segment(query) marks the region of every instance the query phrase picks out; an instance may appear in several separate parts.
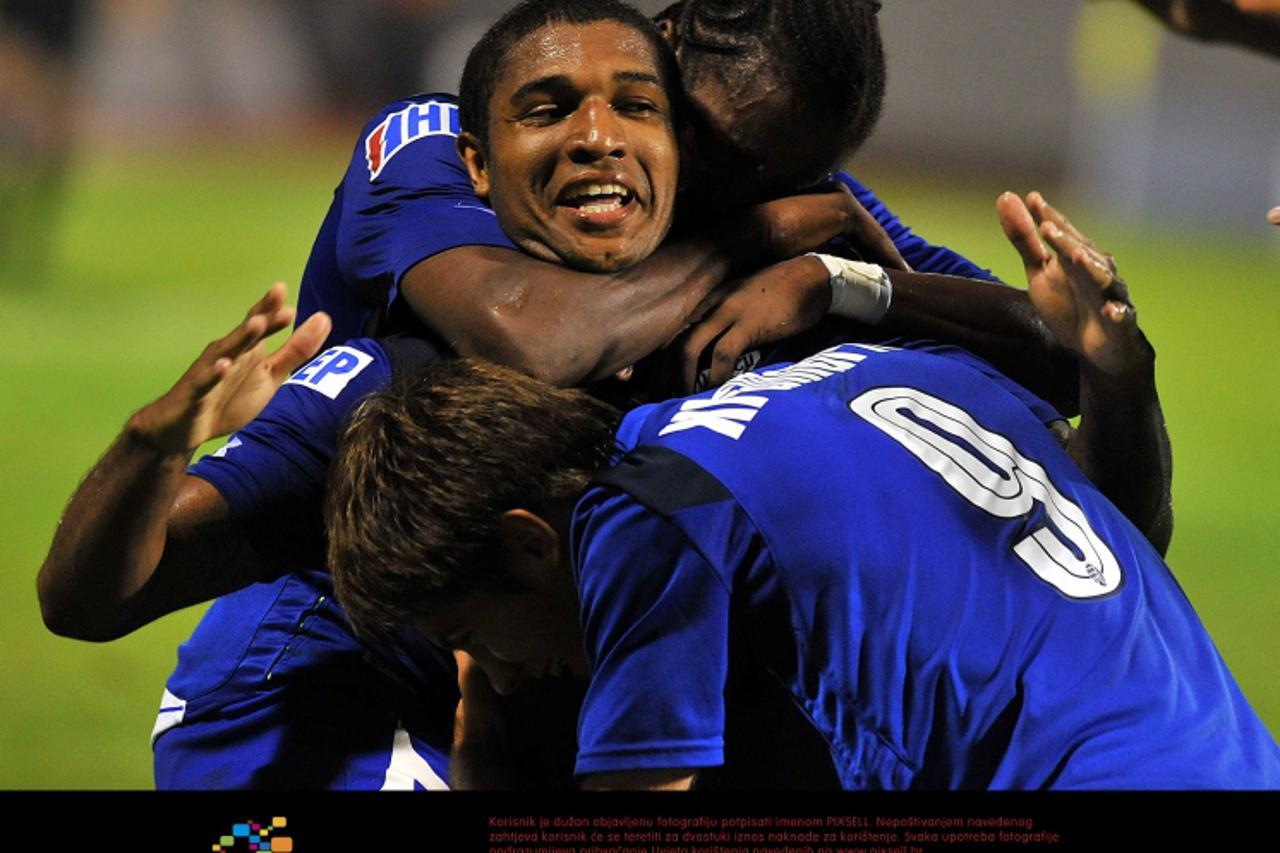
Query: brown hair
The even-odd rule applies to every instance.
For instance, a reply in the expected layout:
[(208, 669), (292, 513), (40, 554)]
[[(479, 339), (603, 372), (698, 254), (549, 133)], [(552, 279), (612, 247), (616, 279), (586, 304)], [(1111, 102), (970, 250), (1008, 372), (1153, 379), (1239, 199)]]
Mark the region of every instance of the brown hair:
[(367, 398), (352, 415), (330, 470), (325, 510), (328, 533), (328, 562), (337, 594), (356, 633), (378, 639), (437, 602), (476, 588), (511, 589), (515, 583), (499, 564), (494, 546), (499, 516), (515, 507), (543, 513), (550, 504), (581, 494), (594, 473), (609, 463), (620, 413), (579, 390), (554, 388), (505, 367), (476, 360), (448, 359), (434, 364)]

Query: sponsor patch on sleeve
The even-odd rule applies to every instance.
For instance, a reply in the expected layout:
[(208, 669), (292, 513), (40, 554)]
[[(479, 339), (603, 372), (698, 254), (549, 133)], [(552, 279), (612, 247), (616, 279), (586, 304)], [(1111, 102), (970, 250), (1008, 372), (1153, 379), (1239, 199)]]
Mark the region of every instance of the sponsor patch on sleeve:
[(372, 356), (350, 347), (340, 346), (328, 349), (294, 374), (285, 384), (301, 385), (322, 394), (335, 400), (353, 378), (354, 378), (374, 360)]
[(424, 103), (411, 104), (400, 111), (390, 114), (369, 133), (365, 140), (365, 153), (371, 181), (375, 180), (389, 161), (409, 144), (425, 137), (442, 135), (456, 137), (459, 132), (458, 108), (455, 104), (431, 100)]

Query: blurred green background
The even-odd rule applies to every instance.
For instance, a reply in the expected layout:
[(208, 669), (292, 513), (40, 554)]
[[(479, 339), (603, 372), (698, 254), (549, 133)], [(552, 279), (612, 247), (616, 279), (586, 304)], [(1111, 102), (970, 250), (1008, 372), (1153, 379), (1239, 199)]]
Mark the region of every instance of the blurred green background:
[[(70, 170), (43, 283), (10, 276), (0, 286), (0, 496), (4, 571), (0, 575), (0, 788), (145, 788), (151, 785), (148, 735), (176, 647), (198, 620), (199, 608), (176, 614), (113, 644), (93, 645), (52, 637), (40, 623), (33, 581), (67, 496), (132, 411), (163, 391), (210, 338), (222, 334), (273, 279), (296, 285), (314, 234), (350, 150), (350, 136), (307, 141), (103, 150), (79, 158)], [(1082, 199), (1056, 197), (1051, 186), (1040, 188), (1116, 255), (1140, 308), (1140, 320), (1158, 350), (1158, 378), (1174, 445), (1177, 524), (1169, 560), (1251, 701), (1274, 733), (1280, 732), (1280, 685), (1274, 677), (1280, 595), (1274, 555), (1280, 552), (1280, 524), (1271, 515), (1280, 500), (1280, 455), (1271, 444), (1280, 433), (1279, 383), (1271, 364), (1273, 337), (1280, 317), (1280, 263), (1267, 225), (1231, 234), (1128, 227)], [(992, 206), (1000, 190), (1033, 188), (983, 181), (953, 184), (872, 165), (857, 171), (916, 230), (994, 268), (1007, 281), (1022, 282), (1021, 265), (1000, 234)]]

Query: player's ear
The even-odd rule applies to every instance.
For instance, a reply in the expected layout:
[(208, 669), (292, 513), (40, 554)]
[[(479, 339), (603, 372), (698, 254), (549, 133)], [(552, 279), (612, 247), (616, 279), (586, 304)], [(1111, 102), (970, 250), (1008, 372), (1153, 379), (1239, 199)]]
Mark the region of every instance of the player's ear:
[(471, 133), (465, 131), (459, 134), (456, 144), (457, 151), (468, 172), (475, 194), (482, 199), (487, 199), (489, 192), (489, 182), (487, 166), (487, 159), (477, 137)]
[(505, 512), (498, 520), (498, 536), (508, 559), (509, 570), (521, 581), (535, 588), (541, 587), (553, 580), (559, 568), (560, 546), (559, 536), (553, 527), (541, 517), (525, 509), (515, 509)]
[(656, 27), (661, 35), (674, 50), (678, 46), (677, 39), (677, 34), (674, 22), (672, 18), (663, 16), (655, 20)]

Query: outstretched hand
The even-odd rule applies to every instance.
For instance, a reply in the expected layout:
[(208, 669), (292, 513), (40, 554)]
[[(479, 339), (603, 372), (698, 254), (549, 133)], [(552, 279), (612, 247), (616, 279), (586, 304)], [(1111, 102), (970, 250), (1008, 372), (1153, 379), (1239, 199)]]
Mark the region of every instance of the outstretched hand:
[(307, 319), (275, 353), (267, 354), (266, 339), (292, 323), (295, 309), (284, 304), (286, 286), (277, 282), (247, 313), (244, 320), (227, 335), (210, 343), (171, 389), (131, 418), (129, 433), (164, 453), (189, 453), (206, 441), (233, 432), (248, 423), (263, 409), (285, 378), (312, 356), (330, 332), (331, 320), (321, 312)]
[[(1039, 315), (1062, 345), (1076, 352), (1085, 364), (1109, 377), (1120, 378), (1137, 369), (1149, 369), (1154, 354), (1137, 324), (1136, 310), (1129, 298), (1127, 287), (1118, 275), (1114, 257), (1101, 251), (1037, 192), (1030, 193), (1025, 202), (1015, 194), (1006, 191), (996, 202), (1003, 231), (1023, 259), (1030, 297)], [(1041, 242), (1040, 236), (1054, 249), (1051, 254)]]

